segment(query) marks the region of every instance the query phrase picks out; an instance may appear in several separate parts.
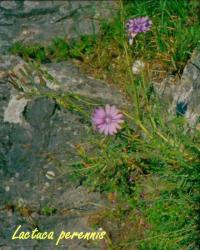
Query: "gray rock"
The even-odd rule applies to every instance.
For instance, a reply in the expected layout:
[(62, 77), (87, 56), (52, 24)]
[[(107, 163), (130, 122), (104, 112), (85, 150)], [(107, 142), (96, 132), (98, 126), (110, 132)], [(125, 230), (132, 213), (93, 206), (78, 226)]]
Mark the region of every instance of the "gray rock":
[(200, 52), (197, 48), (193, 53), (190, 59), (184, 69), (181, 79), (177, 79), (175, 76), (170, 76), (162, 81), (161, 84), (154, 84), (155, 88), (156, 88), (158, 93), (163, 100), (168, 103), (169, 107), (169, 111), (174, 113), (178, 115), (184, 115), (188, 121), (191, 126), (195, 126), (199, 122), (200, 112), (200, 56)]
[(103, 81), (95, 79), (91, 77), (87, 76), (80, 72), (80, 71), (76, 66), (69, 62), (63, 62), (59, 63), (55, 63), (45, 64), (43, 68), (57, 80), (57, 89), (64, 93), (71, 92), (90, 98), (98, 99), (105, 103), (115, 104), (120, 106), (124, 106), (128, 104), (127, 100), (124, 98), (119, 89), (112, 85), (109, 85)]
[(25, 107), (27, 104), (27, 99), (24, 98), (19, 95), (12, 95), (7, 107), (6, 108), (4, 112), (4, 122), (17, 123), (22, 124), (23, 122), (22, 112), (23, 112)]
[(1, 7), (7, 10), (9, 9), (13, 9), (17, 8), (17, 4), (16, 1), (11, 1), (13, 0), (9, 1), (3, 1), (0, 3), (0, 7)]
[(24, 116), (27, 122), (35, 129), (41, 130), (45, 128), (50, 121), (51, 116), (52, 116), (55, 111), (55, 102), (52, 101), (46, 98), (37, 98), (34, 102), (30, 102), (29, 106), (28, 104), (24, 113)]
[[(123, 106), (126, 101), (114, 86), (110, 86), (103, 82), (84, 75), (70, 62), (54, 63), (42, 65), (40, 73), (33, 67), (24, 62), (21, 58), (7, 55), (0, 56), (0, 205), (0, 250), (45, 249), (55, 249), (55, 242), (56, 241), (38, 241), (34, 240), (12, 241), (11, 236), (18, 225), (22, 225), (23, 229), (31, 230), (38, 226), (42, 231), (54, 230), (57, 235), (61, 230), (68, 231), (95, 231), (88, 223), (89, 216), (105, 206), (109, 205), (104, 196), (96, 192), (91, 192), (80, 184), (81, 180), (72, 181), (70, 175), (75, 170), (69, 165), (80, 161), (76, 151), (76, 146), (87, 139), (87, 134), (92, 126), (82, 118), (78, 112), (72, 112), (61, 107), (51, 98), (44, 97), (46, 93), (59, 95), (71, 92), (95, 99), (97, 103), (113, 103)], [(99, 19), (109, 17), (115, 11), (116, 3), (111, 1), (4, 1), (0, 3), (0, 52), (5, 54), (11, 44), (17, 41), (46, 43), (56, 36), (60, 36), (70, 39), (85, 34), (93, 34), (99, 31)], [(101, 241), (93, 242), (82, 240), (64, 240), (56, 249), (87, 250), (101, 249)], [(34, 95), (30, 97), (24, 96), (24, 92), (42, 93), (43, 97)], [(41, 82), (41, 71), (44, 79), (45, 83)], [(49, 74), (56, 78), (52, 80)], [(10, 83), (11, 79), (15, 89)]]
[(0, 51), (6, 51), (13, 42), (21, 41), (25, 42), (42, 43), (48, 42), (56, 36), (68, 38), (68, 39), (80, 36), (86, 34), (93, 34), (99, 31), (99, 20), (102, 18), (106, 18), (112, 15), (117, 7), (116, 1), (109, 1), (104, 1), (3, 1), (0, 6), (0, 23), (1, 27), (0, 36)]
[(69, 61), (65, 62), (41, 64), (42, 77), (45, 83), (41, 84), (39, 74), (34, 68), (34, 66), (28, 64), (20, 58), (12, 56), (11, 57), (5, 56), (8, 65), (6, 69), (2, 67), (2, 74), (9, 75), (10, 72), (15, 74), (15, 85), (19, 81), (18, 88), (22, 89), (26, 92), (33, 90), (37, 90), (40, 92), (49, 92), (61, 94), (62, 93), (73, 93), (81, 95), (85, 97), (98, 100), (102, 103), (107, 104), (105, 103), (114, 104), (123, 107), (128, 105), (126, 98), (121, 94), (120, 90), (116, 88), (116, 86), (107, 83), (101, 80), (95, 79), (82, 73), (73, 63)]
[[(90, 215), (109, 205), (104, 196), (96, 192), (92, 192), (81, 185), (81, 180), (72, 181), (70, 175), (74, 170), (70, 165), (80, 161), (76, 151), (76, 146), (82, 142), (87, 142), (88, 132), (91, 128), (91, 124), (84, 120), (79, 113), (70, 111), (61, 107), (52, 99), (42, 96), (33, 96), (28, 98), (20, 91), (9, 83), (9, 72), (14, 71), (20, 85), (21, 80), (30, 90), (32, 86), (43, 93), (49, 92), (59, 94), (74, 92), (94, 99), (103, 103), (111, 102), (123, 105), (125, 100), (119, 91), (103, 82), (84, 75), (70, 62), (41, 65), (44, 70), (53, 75), (58, 76), (56, 82), (59, 88), (49, 88), (53, 85), (42, 86), (36, 81), (32, 81), (36, 75), (35, 71), (24, 74), (20, 71), (25, 63), (20, 58), (11, 56), (2, 56), (0, 60), (0, 71), (2, 72), (0, 80), (0, 194), (1, 209), (0, 214), (1, 223), (0, 230), (0, 249), (7, 247), (14, 249), (55, 249), (55, 241), (11, 241), (11, 236), (15, 228), (19, 225), (29, 230), (37, 226), (43, 230), (54, 230), (58, 234), (61, 230), (70, 231), (94, 231), (87, 221)], [(57, 249), (101, 249), (101, 241), (93, 242), (74, 240), (72, 241), (63, 241)], [(23, 102), (18, 103), (16, 96), (23, 96)], [(16, 101), (13, 106), (13, 97)]]
[(178, 89), (177, 93), (174, 97), (174, 101), (176, 104), (183, 103), (186, 105), (187, 109), (185, 113), (185, 115), (189, 122), (192, 126), (199, 122), (200, 112), (200, 66), (199, 68), (200, 62), (200, 52), (197, 50), (195, 50), (192, 55), (191, 59), (186, 66), (183, 72), (182, 78), (181, 79), (181, 83)]

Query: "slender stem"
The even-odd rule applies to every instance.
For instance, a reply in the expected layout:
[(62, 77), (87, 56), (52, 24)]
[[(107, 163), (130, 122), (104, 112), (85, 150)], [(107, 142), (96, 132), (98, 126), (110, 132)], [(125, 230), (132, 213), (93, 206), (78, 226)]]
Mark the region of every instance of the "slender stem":
[[(138, 91), (136, 85), (134, 81), (134, 79), (131, 69), (131, 63), (129, 58), (128, 51), (127, 43), (124, 38), (123, 41), (123, 45), (126, 57), (126, 59), (128, 66), (128, 70), (130, 75), (131, 81), (134, 87), (134, 93), (136, 105), (137, 116), (140, 121), (140, 105)], [(124, 10), (122, 0), (120, 0), (120, 5), (121, 13), (120, 15), (121, 21), (123, 24), (123, 26), (125, 26), (125, 22), (123, 16), (124, 18)]]

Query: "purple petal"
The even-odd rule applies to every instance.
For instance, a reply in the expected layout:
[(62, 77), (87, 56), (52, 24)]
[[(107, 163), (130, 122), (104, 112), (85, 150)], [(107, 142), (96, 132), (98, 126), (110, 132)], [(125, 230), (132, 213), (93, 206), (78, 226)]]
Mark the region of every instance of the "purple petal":
[(102, 133), (103, 133), (106, 127), (106, 125), (104, 124), (102, 125), (97, 129), (101, 132)]
[(96, 109), (94, 113), (96, 115), (100, 117), (101, 117), (105, 116), (105, 112), (103, 108), (98, 108), (100, 109)]
[(92, 121), (96, 124), (94, 125), (99, 125), (104, 124), (104, 121), (101, 119), (96, 119)]
[(124, 116), (121, 114), (117, 114), (113, 116), (114, 121), (115, 120), (120, 119)]
[(104, 135), (108, 135), (109, 131), (109, 125), (106, 125), (104, 132), (106, 134)]
[[(148, 31), (150, 28), (152, 24), (151, 19), (150, 21), (149, 17), (138, 17), (140, 18), (129, 19), (126, 25), (128, 30), (129, 36), (130, 36), (134, 37), (135, 35), (135, 34)], [(132, 43), (132, 40), (131, 41)]]
[(115, 129), (121, 129), (121, 126), (117, 123), (114, 125)]
[(119, 112), (118, 111), (115, 106), (111, 106), (110, 110), (112, 114), (113, 113)]
[(123, 123), (125, 121), (121, 119), (120, 119), (116, 121), (119, 123)]
[(105, 108), (105, 111), (108, 116), (110, 113), (110, 107), (111, 109), (110, 105), (107, 104)]
[(112, 134), (116, 133), (117, 132), (116, 125), (112, 124), (109, 126), (109, 133)]

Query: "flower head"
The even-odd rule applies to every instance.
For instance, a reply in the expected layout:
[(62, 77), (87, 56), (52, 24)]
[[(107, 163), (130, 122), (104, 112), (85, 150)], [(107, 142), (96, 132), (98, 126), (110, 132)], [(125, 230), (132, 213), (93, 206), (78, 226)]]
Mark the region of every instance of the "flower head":
[(133, 74), (138, 75), (140, 74), (145, 67), (145, 63), (143, 61), (139, 60), (135, 60), (132, 66), (132, 70)]
[(126, 24), (127, 29), (129, 36), (129, 43), (132, 44), (133, 40), (134, 37), (139, 33), (143, 33), (149, 31), (151, 27), (152, 23), (152, 21), (147, 17), (138, 17), (140, 18), (129, 19), (127, 23)]
[(92, 116), (92, 121), (95, 127), (100, 133), (104, 133), (106, 135), (112, 135), (118, 132), (116, 131), (120, 129), (121, 129), (120, 123), (123, 123), (123, 116), (118, 109), (114, 106), (106, 105), (105, 108), (100, 107), (95, 110)]

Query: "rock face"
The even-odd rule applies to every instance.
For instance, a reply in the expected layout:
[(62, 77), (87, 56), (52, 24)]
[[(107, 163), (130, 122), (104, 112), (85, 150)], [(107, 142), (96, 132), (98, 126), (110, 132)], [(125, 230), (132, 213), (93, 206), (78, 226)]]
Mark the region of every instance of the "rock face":
[(156, 88), (161, 98), (169, 104), (170, 110), (178, 115), (184, 115), (189, 122), (190, 126), (194, 126), (199, 122), (200, 112), (200, 56), (200, 52), (197, 48), (193, 53), (190, 59), (184, 69), (181, 79), (177, 80), (174, 76), (170, 76), (162, 81), (161, 85), (156, 85)]
[[(88, 131), (91, 130), (91, 125), (84, 122), (79, 114), (67, 110), (58, 105), (54, 100), (46, 97), (23, 97), (21, 92), (15, 89), (8, 81), (8, 72), (13, 69), (20, 80), (20, 66), (26, 64), (21, 59), (16, 57), (7, 55), (1, 57), (0, 71), (2, 76), (0, 80), (0, 197), (1, 208), (0, 213), (1, 222), (0, 229), (0, 250), (9, 247), (8, 249), (55, 249), (55, 241), (12, 241), (10, 237), (17, 225), (21, 225), (25, 229), (30, 230), (37, 226), (42, 231), (54, 230), (58, 234), (61, 230), (70, 231), (91, 231), (92, 229), (87, 222), (90, 214), (98, 211), (98, 209), (108, 205), (106, 199), (98, 193), (91, 192), (82, 186), (79, 181), (72, 182), (69, 178), (70, 173), (74, 169), (69, 167), (70, 163), (74, 164), (80, 160), (77, 155), (76, 146), (83, 142), (87, 141)], [(55, 63), (44, 65), (43, 68), (50, 73), (58, 76), (57, 87), (51, 85), (47, 86), (43, 89), (57, 93), (71, 91), (100, 100), (105, 103), (112, 103), (125, 104), (123, 98), (118, 91), (105, 83), (91, 78), (81, 74), (77, 68), (69, 62), (64, 63)], [(67, 249), (99, 249), (103, 241), (94, 243), (97, 245), (90, 242), (77, 240), (70, 241), (64, 240), (58, 248), (67, 247)]]
[(200, 51), (196, 50), (193, 53), (191, 58), (184, 70), (183, 73), (181, 80), (180, 86), (178, 87), (176, 95), (174, 97), (174, 102), (176, 103), (176, 109), (178, 109), (177, 107), (181, 105), (183, 107), (185, 107), (185, 115), (191, 125), (193, 125), (200, 121), (199, 119), (200, 115)]
[[(97, 102), (122, 104), (126, 103), (119, 91), (103, 82), (84, 75), (70, 62), (53, 63), (42, 65), (42, 69), (57, 78), (56, 83), (47, 77), (45, 86), (41, 85), (39, 76), (32, 70), (24, 75), (24, 61), (18, 57), (8, 55), (7, 50), (13, 42), (19, 41), (37, 43), (47, 43), (56, 36), (69, 38), (75, 38), (84, 34), (93, 34), (99, 31), (99, 20), (114, 14), (116, 6), (115, 1), (22, 1), (0, 1), (0, 8), (0, 142), (0, 250), (29, 249), (58, 249), (87, 250), (103, 249), (104, 241), (72, 240), (64, 240), (60, 242), (59, 246), (55, 246), (55, 241), (62, 230), (66, 232), (90, 232), (98, 231), (98, 228), (94, 229), (88, 222), (90, 215), (109, 205), (104, 196), (96, 192), (92, 192), (81, 185), (82, 180), (71, 180), (70, 176), (74, 169), (69, 164), (79, 164), (79, 159), (76, 148), (80, 143), (87, 140), (91, 124), (85, 123), (79, 113), (75, 113), (61, 107), (51, 98), (43, 96), (23, 97), (23, 92), (32, 89), (37, 90), (42, 93), (60, 94), (72, 92), (97, 100)], [(12, 234), (19, 224), (23, 231), (30, 231), (37, 227), (41, 231), (55, 231), (55, 240), (11, 240)], [(15, 79), (15, 88), (9, 82), (9, 73), (11, 69)], [(20, 92), (19, 89), (21, 82), (23, 85)]]
[(0, 6), (0, 24), (1, 28), (0, 35), (0, 51), (5, 51), (12, 43), (17, 41), (30, 42), (30, 41), (35, 43), (40, 42), (49, 42), (53, 37), (57, 36), (69, 38), (76, 37), (85, 34), (93, 34), (99, 31), (99, 19), (106, 18), (113, 14), (117, 6), (116, 5), (115, 1), (56, 1), (30, 1), (18, 0), (16, 1), (1, 1)]

